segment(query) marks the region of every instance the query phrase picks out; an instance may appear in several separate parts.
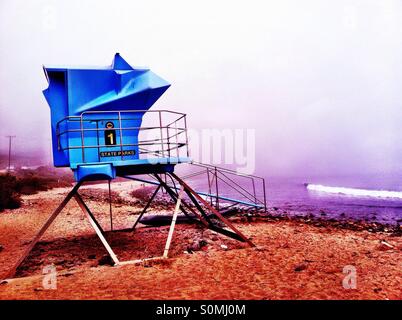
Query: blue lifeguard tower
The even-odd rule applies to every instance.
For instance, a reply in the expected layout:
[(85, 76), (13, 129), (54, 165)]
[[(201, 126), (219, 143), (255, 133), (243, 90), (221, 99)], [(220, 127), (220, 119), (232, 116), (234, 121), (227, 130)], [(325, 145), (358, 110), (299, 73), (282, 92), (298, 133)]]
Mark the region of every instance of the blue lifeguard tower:
[[(45, 66), (44, 70), (50, 87), (43, 91), (51, 111), (52, 140), (54, 165), (58, 167), (70, 167), (74, 172), (76, 181), (89, 180), (112, 179), (119, 175), (142, 173), (172, 172), (175, 164), (189, 161), (187, 146), (187, 132), (184, 114), (165, 110), (151, 111), (149, 109), (169, 87), (169, 83), (148, 69), (132, 67), (117, 53), (110, 67), (59, 67)], [(143, 116), (153, 117), (158, 125), (142, 127)], [(144, 137), (152, 136), (152, 140), (141, 137), (142, 132)], [(185, 146), (185, 152), (179, 150)]]
[[(50, 107), (53, 157), (55, 167), (70, 167), (74, 173), (76, 184), (48, 219), (9, 274), (12, 277), (44, 233), (68, 202), (74, 198), (88, 219), (115, 265), (140, 262), (144, 260), (139, 260), (120, 262), (105, 238), (105, 232), (79, 194), (78, 190), (85, 181), (108, 180), (110, 196), (110, 181), (117, 177), (121, 177), (156, 185), (156, 189), (132, 226), (124, 231), (134, 231), (159, 190), (164, 190), (176, 204), (172, 218), (164, 252), (161, 258), (167, 257), (177, 217), (180, 211), (189, 219), (205, 227), (253, 246), (252, 242), (235, 227), (224, 215), (224, 210), (228, 210), (238, 204), (266, 210), (265, 191), (265, 184), (262, 178), (264, 197), (261, 201), (256, 195), (254, 179), (261, 178), (248, 175), (246, 179), (251, 179), (254, 193), (236, 185), (247, 200), (238, 200), (220, 195), (218, 189), (218, 181), (227, 179), (226, 184), (235, 182), (228, 177), (233, 171), (192, 162), (189, 156), (186, 115), (178, 112), (166, 110), (149, 110), (152, 106), (169, 87), (169, 83), (147, 68), (132, 67), (117, 52), (110, 67), (81, 67), (43, 66), (50, 87), (42, 91)], [(189, 163), (204, 170), (208, 176), (208, 192), (197, 192), (174, 172), (175, 166), (182, 163)], [(113, 229), (112, 213), (110, 201), (110, 231), (118, 231)], [(149, 175), (154, 180), (144, 180), (140, 175)], [(224, 207), (221, 203), (231, 203)]]

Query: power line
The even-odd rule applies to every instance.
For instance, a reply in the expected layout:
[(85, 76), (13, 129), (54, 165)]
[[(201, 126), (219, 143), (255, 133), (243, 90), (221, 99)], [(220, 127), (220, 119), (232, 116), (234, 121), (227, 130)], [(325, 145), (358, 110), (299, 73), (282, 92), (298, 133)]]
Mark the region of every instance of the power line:
[(11, 147), (12, 139), (17, 137), (14, 134), (14, 136), (9, 135), (5, 137), (9, 139), (9, 149), (8, 164), (8, 171), (11, 171)]

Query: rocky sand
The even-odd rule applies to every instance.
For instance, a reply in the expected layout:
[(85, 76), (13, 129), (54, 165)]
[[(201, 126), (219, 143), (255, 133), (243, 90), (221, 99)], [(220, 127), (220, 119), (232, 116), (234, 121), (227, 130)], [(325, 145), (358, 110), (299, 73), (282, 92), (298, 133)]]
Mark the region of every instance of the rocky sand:
[[(258, 246), (252, 249), (246, 245), (195, 225), (177, 224), (168, 260), (113, 267), (109, 265), (106, 252), (90, 225), (76, 203), (71, 201), (49, 229), (19, 270), (16, 278), (0, 283), (0, 299), (402, 299), (402, 241), (400, 229), (385, 226), (320, 220), (313, 217), (293, 218), (272, 208), (267, 215), (240, 214), (230, 218), (236, 226)], [(59, 188), (23, 197), (23, 207), (13, 210), (6, 210), (0, 214), (0, 278), (4, 276), (16, 261), (50, 214), (67, 193), (68, 188)], [(162, 255), (169, 227), (147, 227), (140, 224), (135, 232), (107, 232), (107, 237), (121, 261)], [(114, 229), (124, 229), (132, 225), (141, 209), (141, 201), (130, 198), (129, 191), (138, 188), (138, 184), (113, 184), (114, 196), (113, 207)], [(109, 208), (105, 195), (106, 185), (88, 185), (82, 192), (88, 205), (106, 231), (110, 229)], [(43, 268), (52, 263), (57, 269), (57, 289), (44, 289), (43, 284)], [(343, 285), (345, 265), (356, 268), (356, 289), (345, 289)], [(171, 205), (161, 202), (149, 212), (161, 214), (172, 211)]]

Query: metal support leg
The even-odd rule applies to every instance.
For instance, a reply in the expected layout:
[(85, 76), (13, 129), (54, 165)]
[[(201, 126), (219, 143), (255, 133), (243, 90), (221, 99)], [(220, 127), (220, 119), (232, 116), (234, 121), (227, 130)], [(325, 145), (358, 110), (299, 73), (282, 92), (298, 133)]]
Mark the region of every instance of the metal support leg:
[(113, 221), (112, 208), (112, 204), (111, 187), (111, 180), (108, 180), (108, 185), (109, 201), (109, 205), (110, 221), (110, 230), (113, 231)]
[(70, 200), (76, 193), (80, 186), (81, 186), (82, 182), (78, 182), (68, 194), (65, 198), (55, 210), (48, 219), (44, 225), (37, 234), (26, 249), (21, 257), (16, 263), (12, 269), (10, 270), (6, 276), (6, 278), (13, 278), (18, 268), (24, 261), (29, 254), (40, 239), (46, 231), (62, 210)]
[(221, 213), (213, 207), (189, 186), (181, 179), (175, 174), (174, 173), (170, 173), (180, 184), (186, 190), (187, 190), (199, 201), (207, 208), (213, 213), (215, 214), (217, 218), (226, 224), (235, 233), (252, 247), (256, 246), (246, 237), (235, 227), (234, 228), (233, 224), (224, 217), (223, 217)]
[(190, 192), (186, 189), (185, 190), (185, 191), (187, 195), (196, 207), (200, 213), (205, 219), (208, 223), (209, 225), (212, 224), (210, 218), (202, 207)]
[[(182, 211), (185, 215), (191, 219), (194, 219), (194, 217), (188, 214), (184, 208), (185, 207), (195, 215), (201, 222), (203, 224), (208, 227), (208, 223), (205, 218), (190, 207), (185, 201), (181, 200), (181, 205), (180, 207)], [(155, 176), (163, 187), (164, 187), (167, 192), (171, 197), (173, 200), (177, 202), (177, 198), (178, 198), (175, 192), (166, 184), (164, 182), (158, 175), (155, 175)]]
[(219, 199), (218, 182), (218, 174), (217, 167), (215, 167), (215, 180), (216, 196), (216, 209), (219, 210)]
[[(171, 197), (174, 202), (177, 202), (177, 193), (164, 182), (163, 179), (156, 174), (154, 174), (154, 175), (160, 184), (163, 188), (162, 190), (166, 190), (164, 191)], [(189, 216), (186, 210), (184, 209), (183, 204), (185, 204), (184, 201), (183, 201), (180, 207), (183, 213), (187, 216)]]
[(154, 192), (144, 208), (136, 220), (132, 228), (133, 232), (142, 217), (145, 213), (149, 207), (151, 203), (155, 197), (157, 193), (161, 187), (161, 185), (159, 185)]
[(108, 253), (115, 265), (119, 265), (119, 261), (117, 257), (108, 243), (103, 234), (102, 230), (99, 225), (98, 223), (92, 214), (79, 195), (80, 194), (75, 194), (75, 198), (79, 205), (82, 210), (87, 217), (90, 223), (94, 229)]
[(178, 197), (173, 215), (171, 224), (168, 235), (167, 241), (165, 247), (164, 253), (163, 254), (163, 258), (167, 258), (171, 242), (172, 239), (175, 226), (178, 213), (180, 210), (181, 201), (183, 192), (184, 191), (184, 187), (182, 186), (179, 192)]
[(74, 196), (75, 199), (78, 204), (83, 212), (86, 213), (88, 213), (92, 219), (96, 223), (98, 228), (102, 233), (104, 235), (105, 233), (103, 229), (94, 216), (88, 207), (83, 200), (80, 194), (77, 192)]

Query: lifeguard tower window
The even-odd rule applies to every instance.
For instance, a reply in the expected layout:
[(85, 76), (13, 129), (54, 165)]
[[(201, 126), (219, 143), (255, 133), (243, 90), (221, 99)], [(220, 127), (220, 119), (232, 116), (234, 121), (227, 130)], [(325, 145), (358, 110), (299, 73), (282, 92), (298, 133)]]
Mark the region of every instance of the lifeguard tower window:
[(111, 129), (115, 127), (114, 126), (113, 122), (109, 122), (111, 121), (107, 122), (105, 127), (109, 130), (105, 130), (104, 133), (105, 145), (109, 146), (114, 145), (116, 145), (116, 131), (113, 129)]

